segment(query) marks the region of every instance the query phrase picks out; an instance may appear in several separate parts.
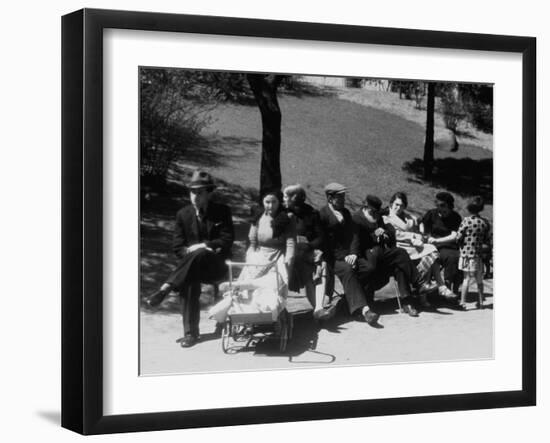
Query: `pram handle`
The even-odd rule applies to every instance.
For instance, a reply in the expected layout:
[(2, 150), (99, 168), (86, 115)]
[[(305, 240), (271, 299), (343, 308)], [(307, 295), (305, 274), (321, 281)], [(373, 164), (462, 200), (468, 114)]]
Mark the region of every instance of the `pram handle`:
[(258, 263), (238, 262), (234, 262), (230, 260), (226, 260), (225, 263), (229, 266), (263, 266), (261, 267), (273, 266), (276, 262), (277, 264), (277, 260), (271, 261), (273, 262), (263, 263)]

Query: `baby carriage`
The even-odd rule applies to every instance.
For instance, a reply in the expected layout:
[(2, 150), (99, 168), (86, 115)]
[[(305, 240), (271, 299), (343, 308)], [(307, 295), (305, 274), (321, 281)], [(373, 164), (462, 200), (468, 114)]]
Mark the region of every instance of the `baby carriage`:
[[(229, 281), (223, 284), (224, 299), (211, 309), (210, 316), (223, 324), (222, 335), (222, 349), (224, 353), (234, 353), (247, 348), (252, 344), (267, 339), (278, 339), (280, 352), (284, 352), (292, 333), (292, 318), (286, 308), (287, 289), (286, 284), (281, 277), (278, 260), (267, 263), (240, 263), (228, 261), (229, 275)], [(234, 268), (245, 268), (248, 267), (262, 267), (262, 277), (246, 281), (233, 281)]]

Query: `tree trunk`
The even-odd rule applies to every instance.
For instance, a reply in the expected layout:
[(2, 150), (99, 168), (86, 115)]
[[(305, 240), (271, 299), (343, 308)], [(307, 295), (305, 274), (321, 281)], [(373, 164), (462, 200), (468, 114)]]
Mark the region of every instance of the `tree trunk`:
[(258, 74), (248, 74), (247, 78), (261, 113), (262, 127), (262, 150), (260, 180), (260, 197), (267, 191), (280, 190), (282, 185), (280, 162), (281, 128), (281, 113), (277, 98), (277, 89), (282, 79), (282, 76)]
[(452, 145), (451, 152), (457, 152), (459, 147), (459, 143), (457, 137), (456, 131), (455, 130), (451, 130), (452, 138), (451, 136)]
[(434, 115), (435, 93), (435, 84), (432, 82), (428, 83), (427, 102), (427, 113), (426, 130), (424, 150), (424, 177), (427, 179), (432, 178), (434, 158)]

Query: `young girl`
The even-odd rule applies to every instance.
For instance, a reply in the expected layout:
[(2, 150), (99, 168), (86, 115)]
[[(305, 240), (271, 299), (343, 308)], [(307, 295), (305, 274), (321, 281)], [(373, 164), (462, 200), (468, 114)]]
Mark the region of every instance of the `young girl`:
[(482, 197), (476, 195), (468, 202), (467, 209), (471, 215), (463, 219), (458, 230), (458, 239), (460, 246), (460, 250), (459, 269), (464, 272), (464, 279), (461, 292), (461, 306), (465, 307), (467, 293), (472, 280), (476, 279), (479, 299), (477, 307), (482, 309), (484, 300), (483, 287), (483, 273), (482, 250), (483, 244), (488, 242), (489, 238), (490, 225), (488, 221), (478, 215), (484, 209), (484, 203)]

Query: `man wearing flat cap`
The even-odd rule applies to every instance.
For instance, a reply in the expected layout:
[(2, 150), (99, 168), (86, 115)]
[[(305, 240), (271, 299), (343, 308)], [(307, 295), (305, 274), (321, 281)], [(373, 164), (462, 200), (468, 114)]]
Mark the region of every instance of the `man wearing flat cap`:
[(179, 261), (177, 268), (167, 279), (160, 289), (148, 298), (147, 302), (149, 306), (158, 306), (168, 293), (173, 290), (179, 292), (181, 301), (181, 310), (183, 321), (184, 336), (180, 343), (181, 347), (189, 347), (194, 345), (199, 338), (199, 331), (200, 309), (199, 300), (201, 289), (200, 283), (213, 283), (223, 279), (226, 274), (227, 268), (225, 262), (231, 255), (231, 248), (234, 238), (234, 232), (231, 212), (228, 206), (210, 201), (211, 194), (215, 188), (211, 175), (204, 171), (194, 171), (189, 186), (191, 204), (180, 209), (177, 214), (173, 240), (173, 250)]
[(412, 304), (411, 295), (411, 284), (418, 280), (418, 274), (407, 252), (403, 249), (396, 247), (395, 230), (392, 225), (384, 223), (381, 213), (382, 202), (377, 196), (367, 195), (363, 203), (363, 207), (354, 213), (352, 218), (358, 229), (360, 255), (369, 263), (369, 269), (374, 270), (365, 287), (366, 294), (370, 294), (386, 284), (390, 276), (394, 276), (398, 286), (400, 295), (404, 300), (403, 309), (414, 317), (418, 315), (417, 311)]
[(369, 296), (364, 290), (364, 286), (367, 282), (373, 270), (366, 261), (360, 257), (360, 247), (357, 228), (349, 211), (345, 206), (345, 197), (346, 187), (338, 183), (330, 183), (324, 188), (328, 204), (320, 210), (319, 214), (325, 240), (325, 256), (329, 267), (342, 283), (350, 314), (360, 313), (369, 325), (376, 326), (379, 315), (373, 311), (373, 294)]

